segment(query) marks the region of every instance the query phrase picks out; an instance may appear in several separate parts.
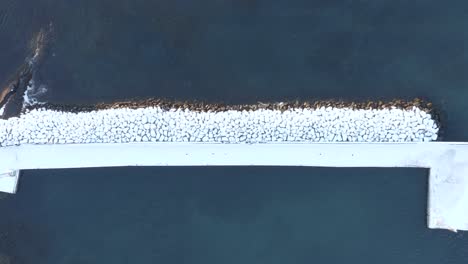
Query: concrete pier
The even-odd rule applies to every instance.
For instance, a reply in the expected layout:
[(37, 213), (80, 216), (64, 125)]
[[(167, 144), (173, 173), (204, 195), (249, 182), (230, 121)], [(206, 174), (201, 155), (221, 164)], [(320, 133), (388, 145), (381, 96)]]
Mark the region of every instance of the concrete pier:
[(227, 144), (187, 143), (124, 143), (30, 145), (25, 145), (0, 148), (0, 171), (9, 172), (0, 176), (0, 191), (15, 193), (19, 175), (11, 172), (27, 169), (43, 169), (130, 166), (304, 166), (327, 167), (412, 167), (429, 169), (428, 212), (428, 228), (439, 228), (453, 230), (468, 230), (468, 143), (446, 142), (425, 142), (423, 143), (339, 143)]
[(0, 173), (0, 192), (12, 193), (16, 193), (20, 170), (14, 170), (12, 171), (11, 171)]

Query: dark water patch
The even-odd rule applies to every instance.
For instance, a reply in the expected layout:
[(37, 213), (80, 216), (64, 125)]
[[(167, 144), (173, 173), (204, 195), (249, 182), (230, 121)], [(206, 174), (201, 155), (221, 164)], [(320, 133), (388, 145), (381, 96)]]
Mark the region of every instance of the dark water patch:
[(17, 9), (20, 5), (17, 0), (4, 0), (0, 6), (0, 34), (5, 31), (9, 30), (9, 27), (13, 26), (16, 20), (17, 21), (18, 20), (17, 13)]
[(11, 78), (16, 71), (25, 60), (31, 53), (30, 46), (30, 41), (37, 33), (41, 28), (46, 27), (49, 23), (51, 18), (48, 9), (49, 1), (43, 1), (41, 0), (32, 2), (25, 0), (5, 0), (0, 2), (0, 60), (0, 83)]
[[(3, 217), (0, 233), (13, 228), (16, 222), (26, 231), (13, 233), (8, 239), (22, 245), (22, 251), (45, 260), (49, 263), (100, 263), (107, 260), (117, 263), (137, 262), (142, 263), (283, 263), (287, 261), (298, 263), (324, 262), (329, 263), (357, 262), (362, 263), (436, 263), (463, 263), (468, 255), (468, 238), (465, 233), (455, 233), (439, 230), (431, 230), (426, 227), (427, 169), (345, 169), (290, 167), (133, 167), (116, 168), (24, 171), (20, 191), (7, 202), (0, 201), (0, 210), (10, 212)], [(33, 239), (27, 239), (30, 234), (36, 235)], [(46, 252), (46, 257), (40, 256), (41, 252)], [(6, 254), (15, 253), (9, 249)]]
[(0, 232), (0, 264), (17, 264), (40, 263), (47, 263), (48, 255), (50, 234), (44, 233), (43, 226), (19, 219), (11, 218), (0, 220), (1, 231)]
[(25, 100), (24, 97), (28, 88), (32, 83), (34, 73), (39, 66), (46, 52), (46, 49), (50, 42), (52, 33), (52, 23), (49, 26), (41, 30), (34, 36), (30, 42), (30, 53), (26, 58), (24, 63), (20, 66), (15, 74), (10, 78), (12, 79), (5, 84), (0, 92), (0, 108), (4, 107), (3, 113), (1, 114), (1, 118), (6, 119), (19, 116), (24, 109), (24, 104)]
[(12, 12), (13, 6), (14, 5), (16, 1), (14, 0), (5, 0), (3, 6), (2, 4), (2, 8), (0, 10), (0, 31), (1, 31), (5, 30), (2, 28), (6, 27), (10, 16)]

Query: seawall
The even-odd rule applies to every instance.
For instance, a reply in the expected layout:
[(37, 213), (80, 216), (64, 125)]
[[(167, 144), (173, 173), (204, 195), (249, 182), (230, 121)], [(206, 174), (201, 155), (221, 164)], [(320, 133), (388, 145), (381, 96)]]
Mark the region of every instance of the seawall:
[[(183, 143), (149, 142), (151, 143), (125, 143), (75, 144), (25, 145), (0, 148), (1, 171), (8, 172), (26, 169), (44, 169), (127, 166), (305, 166), (328, 167), (409, 167), (429, 169), (428, 211), (428, 227), (455, 230), (468, 230), (468, 144), (452, 142), (388, 143), (279, 143), (255, 144), (219, 144), (187, 142)], [(6, 177), (0, 177), (0, 187), (5, 179), (3, 191), (16, 191), (16, 185), (12, 185), (12, 179), (6, 183)]]

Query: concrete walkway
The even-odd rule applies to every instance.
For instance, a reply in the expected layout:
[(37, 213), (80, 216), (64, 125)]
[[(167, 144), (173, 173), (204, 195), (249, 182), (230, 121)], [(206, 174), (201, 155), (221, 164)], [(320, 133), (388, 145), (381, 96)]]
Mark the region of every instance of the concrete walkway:
[[(72, 144), (56, 145), (28, 145), (0, 148), (0, 171), (7, 172), (29, 169), (75, 168), (123, 166), (305, 166), (328, 167), (406, 167), (429, 168), (428, 213), (428, 227), (455, 230), (468, 230), (468, 143), (442, 142), (428, 142), (426, 143), (330, 143), (284, 144), (225, 144), (179, 143)], [(0, 174), (0, 191), (15, 193), (18, 174), (14, 175)]]
[(0, 173), (0, 192), (12, 193), (16, 193), (17, 185), (18, 183), (20, 170), (14, 170), (12, 171), (11, 171)]

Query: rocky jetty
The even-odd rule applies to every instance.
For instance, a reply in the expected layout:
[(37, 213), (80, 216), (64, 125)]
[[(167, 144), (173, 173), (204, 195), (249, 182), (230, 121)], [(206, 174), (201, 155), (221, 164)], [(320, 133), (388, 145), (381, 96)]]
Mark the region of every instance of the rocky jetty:
[(155, 99), (145, 101), (108, 104), (100, 104), (92, 106), (63, 106), (46, 104), (29, 107), (21, 116), (0, 121), (0, 146), (27, 144), (115, 143), (136, 142), (196, 142), (219, 143), (257, 143), (280, 142), (418, 142), (436, 140), (438, 136), (439, 125), (431, 114), (431, 105), (420, 100), (409, 102), (400, 101), (385, 103), (346, 103), (327, 101), (312, 103), (305, 102), (279, 103), (260, 103), (252, 105), (238, 105), (228, 106), (220, 104), (188, 103), (178, 103)]

